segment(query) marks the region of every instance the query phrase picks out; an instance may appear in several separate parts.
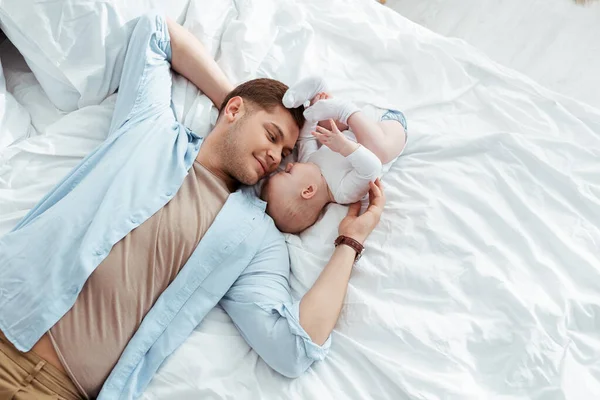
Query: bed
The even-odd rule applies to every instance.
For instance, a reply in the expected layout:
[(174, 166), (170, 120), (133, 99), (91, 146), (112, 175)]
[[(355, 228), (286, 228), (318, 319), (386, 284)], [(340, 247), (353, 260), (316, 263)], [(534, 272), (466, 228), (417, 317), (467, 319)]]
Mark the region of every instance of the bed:
[[(388, 202), (379, 225), (366, 242), (366, 253), (354, 269), (340, 320), (335, 328), (330, 356), (295, 381), (274, 373), (247, 345), (223, 310), (216, 307), (180, 348), (166, 360), (141, 398), (146, 400), (165, 399), (596, 399), (600, 396), (600, 110), (548, 90), (520, 74), (496, 64), (464, 42), (439, 36), (373, 1), (268, 0), (211, 2), (207, 0), (80, 3), (19, 1), (0, 2), (0, 26), (20, 51), (8, 42), (1, 44), (0, 118), (0, 234), (7, 232), (67, 171), (104, 139), (111, 117), (126, 35), (117, 30), (149, 8), (162, 7), (203, 42), (234, 83), (265, 75), (292, 84), (306, 75), (321, 74), (328, 82), (333, 94), (378, 107), (401, 109), (408, 119), (409, 145), (383, 178)], [(312, 285), (332, 252), (337, 225), (345, 212), (344, 206), (330, 205), (318, 223), (300, 235), (287, 235), (292, 269), (291, 287), (298, 298)], [(173, 102), (178, 118), (195, 131), (208, 133), (216, 115), (208, 100), (182, 77), (174, 77)], [(89, 52), (77, 53), (74, 39), (84, 31)], [(33, 33), (20, 28), (27, 22)]]

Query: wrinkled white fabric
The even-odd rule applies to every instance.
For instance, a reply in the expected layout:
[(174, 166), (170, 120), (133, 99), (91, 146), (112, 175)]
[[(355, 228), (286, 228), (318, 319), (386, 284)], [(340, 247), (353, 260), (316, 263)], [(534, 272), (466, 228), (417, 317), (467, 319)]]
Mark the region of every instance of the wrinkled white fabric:
[[(366, 242), (366, 252), (353, 272), (341, 316), (334, 332), (330, 357), (296, 380), (285, 379), (268, 368), (248, 346), (222, 309), (215, 309), (161, 368), (142, 398), (146, 400), (204, 398), (268, 399), (545, 399), (595, 399), (600, 397), (600, 262), (598, 258), (600, 238), (600, 111), (549, 91), (514, 71), (499, 66), (460, 40), (443, 38), (370, 1), (270, 0), (219, 2), (192, 0), (185, 23), (204, 41), (234, 83), (265, 75), (292, 84), (311, 74), (324, 76), (334, 96), (384, 109), (402, 109), (409, 123), (410, 141), (404, 153), (383, 177), (387, 200), (381, 222)], [(66, 115), (48, 114), (44, 120), (30, 105), (43, 103), (43, 94), (25, 83), (13, 95), (45, 129), (0, 152), (0, 232), (5, 232), (71, 168), (101, 141), (110, 121), (112, 98)], [(300, 236), (287, 236), (292, 267), (291, 286), (298, 297), (312, 285), (331, 254), (337, 225), (347, 208), (331, 204), (319, 222)], [(176, 77), (173, 100), (180, 119), (199, 130), (209, 128), (213, 108), (185, 81)], [(23, 76), (18, 70), (4, 71), (8, 82)]]

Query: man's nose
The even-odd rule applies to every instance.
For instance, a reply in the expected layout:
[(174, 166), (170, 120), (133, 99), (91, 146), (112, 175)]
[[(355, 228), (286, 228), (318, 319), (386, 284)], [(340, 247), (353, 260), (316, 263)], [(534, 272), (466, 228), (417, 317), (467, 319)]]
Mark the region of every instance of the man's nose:
[(278, 167), (281, 161), (281, 155), (278, 153), (273, 151), (269, 151), (268, 154), (268, 158), (270, 162), (269, 165), (269, 169), (272, 171)]

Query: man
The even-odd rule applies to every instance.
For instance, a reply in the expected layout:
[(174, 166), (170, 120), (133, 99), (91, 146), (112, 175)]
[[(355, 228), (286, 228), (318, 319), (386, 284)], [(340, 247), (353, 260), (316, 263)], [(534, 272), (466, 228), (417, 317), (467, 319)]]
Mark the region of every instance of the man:
[[(145, 15), (138, 20), (129, 43), (109, 137), (43, 198), (11, 232), (0, 240), (0, 397), (25, 399), (138, 398), (164, 359), (180, 345), (219, 301), (247, 341), (270, 366), (285, 376), (296, 377), (326, 355), (330, 343), (329, 336), (338, 318), (357, 251), (378, 222), (385, 200), (379, 184), (372, 186), (369, 211), (358, 217), (358, 205), (352, 206), (339, 228), (343, 240), (315, 284), (300, 301), (294, 302), (289, 293), (289, 259), (284, 239), (264, 211), (266, 204), (240, 185), (252, 185), (273, 171), (294, 146), (304, 119), (300, 110), (285, 110), (281, 102), (287, 86), (272, 80), (254, 80), (232, 89), (223, 73), (195, 38), (175, 23), (157, 15)], [(216, 126), (205, 140), (177, 123), (170, 105), (171, 67), (195, 83), (221, 110)]]

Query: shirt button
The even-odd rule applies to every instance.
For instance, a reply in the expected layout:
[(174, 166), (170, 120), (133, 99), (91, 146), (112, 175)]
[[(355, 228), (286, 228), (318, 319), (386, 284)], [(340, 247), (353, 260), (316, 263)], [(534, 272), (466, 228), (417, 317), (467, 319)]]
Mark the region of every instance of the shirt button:
[(171, 191), (167, 191), (169, 192), (166, 192), (166, 196), (168, 197), (172, 196), (172, 192)]
[(103, 253), (104, 252), (100, 249), (99, 249), (95, 251), (95, 254), (98, 256), (102, 255)]
[(139, 223), (138, 222), (138, 219), (134, 216), (133, 215), (130, 219), (131, 222), (135, 224)]
[(72, 287), (71, 285), (70, 292), (71, 294), (76, 295), (78, 292), (78, 287), (77, 285), (73, 285)]

